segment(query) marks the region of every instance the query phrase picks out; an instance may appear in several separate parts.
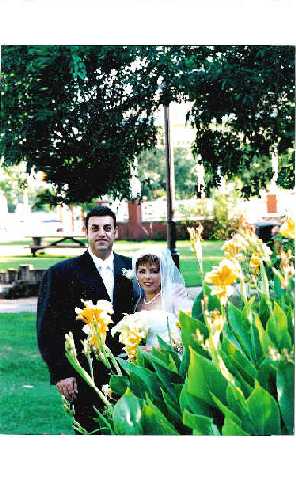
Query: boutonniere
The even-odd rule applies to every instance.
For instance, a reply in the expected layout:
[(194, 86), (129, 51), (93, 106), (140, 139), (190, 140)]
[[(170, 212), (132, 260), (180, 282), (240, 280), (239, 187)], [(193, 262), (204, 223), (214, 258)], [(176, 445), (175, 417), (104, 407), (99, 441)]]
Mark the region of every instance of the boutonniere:
[(132, 269), (128, 269), (122, 268), (122, 276), (126, 277), (127, 279), (132, 280), (134, 277), (134, 271)]

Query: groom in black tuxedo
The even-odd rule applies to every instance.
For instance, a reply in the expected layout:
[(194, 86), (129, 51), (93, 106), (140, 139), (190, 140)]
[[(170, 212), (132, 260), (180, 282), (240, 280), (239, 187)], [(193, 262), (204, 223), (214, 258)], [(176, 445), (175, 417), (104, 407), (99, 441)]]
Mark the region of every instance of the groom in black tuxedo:
[[(49, 369), (51, 384), (55, 384), (58, 390), (65, 398), (73, 403), (75, 412), (75, 418), (89, 433), (98, 427), (93, 420), (94, 412), (93, 407), (102, 408), (102, 403), (95, 393), (73, 369), (65, 356), (65, 333), (72, 331), (77, 351), (78, 361), (88, 370), (86, 359), (82, 353), (81, 339), (87, 338), (82, 330), (84, 323), (80, 320), (76, 320), (75, 307), (83, 307), (80, 299), (91, 300), (95, 303), (102, 298), (112, 302), (114, 310), (113, 320), (115, 325), (121, 318), (123, 313), (132, 313), (135, 299), (132, 282), (122, 274), (122, 269), (132, 269), (131, 258), (113, 253), (113, 243), (117, 236), (116, 216), (108, 207), (98, 206), (89, 212), (85, 220), (86, 236), (88, 240), (88, 249), (83, 255), (60, 262), (48, 269), (43, 278), (40, 288), (37, 311), (37, 328), (38, 344), (41, 354)], [(95, 380), (98, 387), (109, 382), (108, 371), (100, 361), (95, 363)], [(116, 356), (121, 351), (118, 341), (109, 337), (106, 342)]]

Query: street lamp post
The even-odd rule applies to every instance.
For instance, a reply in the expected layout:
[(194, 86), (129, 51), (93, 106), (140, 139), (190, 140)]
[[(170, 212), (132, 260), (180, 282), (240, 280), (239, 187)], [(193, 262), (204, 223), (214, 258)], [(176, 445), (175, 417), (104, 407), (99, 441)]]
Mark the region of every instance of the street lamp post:
[(172, 153), (171, 143), (170, 136), (170, 128), (169, 105), (164, 105), (164, 121), (165, 143), (165, 149), (167, 172), (167, 240), (167, 246), (171, 253), (173, 259), (177, 267), (179, 268), (179, 255), (176, 249), (176, 225), (174, 220), (175, 206), (175, 176), (174, 163)]

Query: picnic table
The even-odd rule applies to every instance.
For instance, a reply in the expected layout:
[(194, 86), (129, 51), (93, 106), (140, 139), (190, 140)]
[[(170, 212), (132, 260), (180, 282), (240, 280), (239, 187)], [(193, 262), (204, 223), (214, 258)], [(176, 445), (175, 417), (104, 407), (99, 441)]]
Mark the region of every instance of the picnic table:
[[(44, 249), (49, 248), (75, 247), (86, 247), (86, 243), (82, 240), (84, 236), (70, 235), (60, 235), (50, 236), (29, 236), (32, 240), (32, 244), (29, 246), (31, 250), (31, 254), (35, 257), (37, 252)], [(47, 239), (46, 244), (43, 240)], [(70, 241), (72, 242), (65, 242)]]

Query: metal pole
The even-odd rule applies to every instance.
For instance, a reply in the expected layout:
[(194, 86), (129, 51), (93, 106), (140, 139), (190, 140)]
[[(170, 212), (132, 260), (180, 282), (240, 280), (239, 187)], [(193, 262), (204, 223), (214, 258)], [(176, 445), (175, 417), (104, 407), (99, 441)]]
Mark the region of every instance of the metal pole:
[(175, 206), (175, 176), (174, 163), (172, 153), (170, 137), (170, 126), (169, 109), (169, 105), (164, 105), (164, 121), (165, 143), (165, 149), (167, 172), (167, 246), (171, 253), (173, 259), (177, 267), (179, 268), (179, 255), (176, 249), (176, 225), (174, 220)]

